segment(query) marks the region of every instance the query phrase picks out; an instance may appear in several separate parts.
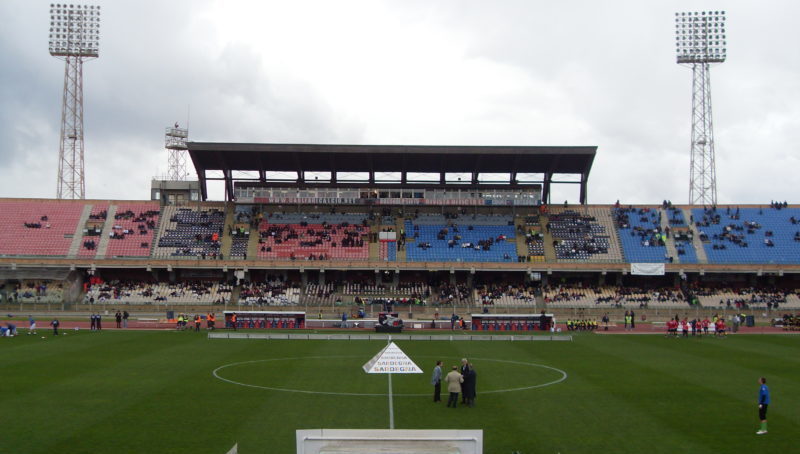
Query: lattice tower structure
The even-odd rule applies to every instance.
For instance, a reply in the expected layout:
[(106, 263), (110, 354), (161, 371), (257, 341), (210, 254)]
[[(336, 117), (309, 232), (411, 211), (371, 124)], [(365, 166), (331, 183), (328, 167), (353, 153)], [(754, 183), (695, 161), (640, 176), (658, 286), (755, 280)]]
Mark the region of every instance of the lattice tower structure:
[(723, 63), (726, 59), (726, 20), (725, 11), (703, 11), (701, 12), (681, 12), (675, 14), (677, 63), (691, 68), (693, 76), (692, 95), (689, 200), (690, 204), (712, 206), (717, 204), (717, 190), (711, 92), (710, 65), (716, 63)]
[(165, 137), (165, 147), (168, 153), (168, 164), (167, 179), (171, 181), (186, 181), (188, 176), (187, 163), (187, 151), (188, 129), (182, 128), (176, 123), (174, 127), (170, 127), (166, 128)]
[(50, 4), (49, 52), (53, 56), (65, 61), (64, 83), (62, 99), (62, 107), (57, 184), (57, 199), (85, 199), (84, 149), (83, 62), (99, 57), (100, 6), (92, 5), (62, 4)]

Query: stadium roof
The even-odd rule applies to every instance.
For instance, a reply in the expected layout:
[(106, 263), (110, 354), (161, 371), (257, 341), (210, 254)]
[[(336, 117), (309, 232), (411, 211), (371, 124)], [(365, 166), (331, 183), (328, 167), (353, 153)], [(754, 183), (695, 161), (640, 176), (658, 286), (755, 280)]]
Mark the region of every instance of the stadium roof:
[[(579, 183), (581, 203), (585, 203), (587, 179), (597, 150), (595, 146), (554, 147), (546, 146), (429, 146), (407, 145), (280, 144), (188, 142), (188, 151), (200, 180), (203, 199), (207, 198), (207, 180), (225, 180), (226, 196), (229, 200), (233, 198), (234, 171), (260, 172), (258, 180), (266, 184), (266, 172), (296, 172), (298, 177), (294, 184), (305, 185), (304, 172), (332, 172), (332, 183), (336, 183), (336, 172), (369, 172), (369, 184), (375, 184), (374, 172), (401, 172), (401, 184), (407, 182), (406, 176), (408, 172), (440, 173), (442, 183), (444, 173), (471, 173), (473, 184), (479, 184), (478, 173), (502, 173), (511, 175), (511, 185), (515, 184), (517, 173), (543, 174), (543, 197), (546, 201), (553, 174), (576, 174), (581, 176)], [(222, 177), (210, 177), (206, 171), (222, 171)]]

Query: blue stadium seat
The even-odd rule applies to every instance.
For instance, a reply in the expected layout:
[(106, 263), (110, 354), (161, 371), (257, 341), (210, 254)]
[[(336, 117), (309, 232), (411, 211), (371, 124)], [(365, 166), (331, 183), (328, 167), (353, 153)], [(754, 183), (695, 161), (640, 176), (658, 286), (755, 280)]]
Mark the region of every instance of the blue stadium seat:
[[(800, 242), (794, 239), (800, 230), (800, 209), (796, 208), (742, 208), (735, 211), (696, 208), (691, 211), (698, 231), (706, 235), (708, 240), (704, 242), (704, 249), (710, 263), (733, 264), (800, 264)], [(766, 244), (768, 239), (774, 246)], [(795, 225), (790, 221), (795, 218)]]
[[(617, 226), (621, 243), (626, 261), (633, 263), (662, 263), (666, 261), (667, 254), (666, 247), (658, 244), (654, 237), (654, 230), (660, 226), (657, 209), (649, 209), (635, 208), (631, 211), (624, 208), (613, 208), (612, 212)], [(623, 222), (625, 214), (628, 222)]]
[[(446, 224), (432, 224), (412, 223), (409, 219), (405, 223), (405, 230), (407, 238), (415, 238), (406, 244), (406, 257), (409, 262), (435, 261), (454, 262), (511, 262), (517, 260), (517, 252), (513, 225), (474, 225), (470, 228), (469, 220), (465, 219), (462, 224), (458, 224), (457, 230)], [(478, 249), (474, 247), (462, 247), (468, 243), (475, 245), (490, 239), (494, 240), (488, 250)], [(443, 239), (439, 239), (439, 233), (446, 228), (447, 232)], [(496, 241), (501, 236), (506, 236), (506, 241)], [(420, 247), (421, 244), (430, 244), (429, 248)], [(451, 239), (454, 243), (453, 247), (448, 246)], [(460, 239), (454, 239), (458, 235)]]

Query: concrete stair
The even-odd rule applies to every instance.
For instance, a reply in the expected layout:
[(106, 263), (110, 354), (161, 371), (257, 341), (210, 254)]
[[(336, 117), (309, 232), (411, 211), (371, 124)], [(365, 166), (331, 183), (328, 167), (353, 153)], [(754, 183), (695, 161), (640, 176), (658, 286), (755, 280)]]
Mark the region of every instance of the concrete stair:
[[(704, 245), (700, 238), (699, 232), (694, 224), (689, 224), (689, 228), (693, 233), (693, 244), (697, 258), (698, 263), (707, 264), (708, 260), (707, 256), (705, 252)], [(684, 217), (688, 224), (692, 212), (688, 209), (682, 209)]]
[(115, 217), (117, 206), (115, 205), (109, 205), (105, 222), (102, 231), (100, 241), (98, 246), (97, 251), (96, 257), (105, 257), (108, 246), (110, 239), (109, 234), (112, 230), (115, 221)]
[[(234, 209), (226, 203), (225, 212), (226, 212), (225, 219), (223, 226), (223, 232), (221, 240), (220, 249), (220, 253), (226, 258), (230, 257), (231, 248), (232, 244), (232, 238), (228, 231), (230, 227), (234, 226)], [(247, 257), (250, 257), (249, 253)], [(252, 231), (251, 234), (252, 237)]]
[(259, 244), (258, 240), (259, 240), (258, 228), (252, 228), (250, 231), (250, 235), (248, 241), (247, 254), (247, 258), (254, 259), (258, 257), (259, 248)]
[[(405, 246), (402, 249), (399, 246), (396, 253), (396, 262), (406, 262), (407, 258)], [(398, 232), (398, 240), (399, 238), (400, 232), (404, 230), (404, 218), (398, 217), (396, 219), (395, 231)], [(407, 243), (408, 241), (409, 232), (404, 232), (407, 237)]]
[[(515, 221), (515, 235), (516, 243), (517, 255), (525, 257), (528, 255), (528, 250), (526, 242), (526, 238), (525, 233), (527, 228), (525, 225), (524, 219), (517, 218)], [(523, 233), (520, 233), (520, 227)]]
[[(544, 241), (545, 261), (550, 262), (556, 262), (556, 254), (555, 249), (553, 245), (553, 237), (547, 229), (543, 228), (542, 232), (544, 235)], [(539, 225), (546, 226), (549, 221), (549, 217), (545, 216), (540, 216)]]
[[(680, 263), (680, 259), (677, 252), (673, 239), (671, 237), (665, 242), (667, 253), (670, 257), (673, 257), (674, 263)], [(662, 208), (658, 208), (661, 215), (660, 219), (660, 227), (664, 232), (668, 226), (669, 228), (669, 220), (668, 215)]]
[(93, 205), (89, 204), (85, 205), (77, 226), (76, 231), (72, 239), (68, 253), (68, 257), (72, 258), (76, 257), (82, 245), (83, 231), (93, 208)]
[(237, 285), (232, 288), (229, 304), (234, 305), (238, 305), (240, 297), (241, 291), (241, 286)]

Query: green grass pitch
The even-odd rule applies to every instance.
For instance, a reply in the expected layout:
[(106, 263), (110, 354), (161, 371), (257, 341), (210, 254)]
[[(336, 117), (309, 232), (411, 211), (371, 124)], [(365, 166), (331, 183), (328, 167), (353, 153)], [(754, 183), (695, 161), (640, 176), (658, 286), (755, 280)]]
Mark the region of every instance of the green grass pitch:
[[(726, 339), (666, 339), (660, 336), (604, 335), (576, 335), (573, 342), (401, 341), (397, 343), (426, 373), (392, 377), (396, 428), (483, 429), (485, 453), (613, 453), (794, 452), (800, 427), (800, 336), (733, 335)], [(388, 428), (388, 378), (384, 375), (366, 375), (360, 367), (386, 344), (378, 341), (308, 341), (208, 340), (204, 333), (174, 332), (74, 332), (55, 338), (41, 330), (39, 335), (0, 339), (0, 453), (223, 453), (238, 441), (241, 453), (294, 453), (294, 430), (318, 428)], [(430, 372), (436, 359), (442, 359), (447, 368), (464, 357), (472, 359), (478, 373), (477, 407), (453, 409), (431, 402)], [(769, 435), (757, 436), (757, 377), (767, 376), (773, 402), (769, 410)], [(569, 377), (551, 386), (503, 392), (488, 392), (529, 387), (558, 380), (562, 374), (535, 364), (562, 369)], [(218, 370), (220, 377), (252, 386), (235, 385), (212, 376), (215, 368), (238, 363)], [(277, 391), (269, 388), (293, 389), (300, 392)]]

